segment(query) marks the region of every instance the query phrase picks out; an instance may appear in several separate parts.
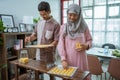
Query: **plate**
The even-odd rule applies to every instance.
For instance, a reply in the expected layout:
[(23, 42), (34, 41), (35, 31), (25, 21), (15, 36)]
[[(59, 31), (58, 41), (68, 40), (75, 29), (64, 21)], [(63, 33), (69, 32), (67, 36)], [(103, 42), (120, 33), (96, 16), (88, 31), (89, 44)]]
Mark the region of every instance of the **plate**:
[(70, 65), (68, 69), (63, 69), (62, 65), (59, 65), (55, 67), (48, 71), (48, 73), (53, 74), (65, 76), (69, 77), (73, 76), (77, 69), (77, 67), (71, 67)]
[(32, 48), (44, 48), (53, 47), (53, 45), (29, 45), (25, 47)]

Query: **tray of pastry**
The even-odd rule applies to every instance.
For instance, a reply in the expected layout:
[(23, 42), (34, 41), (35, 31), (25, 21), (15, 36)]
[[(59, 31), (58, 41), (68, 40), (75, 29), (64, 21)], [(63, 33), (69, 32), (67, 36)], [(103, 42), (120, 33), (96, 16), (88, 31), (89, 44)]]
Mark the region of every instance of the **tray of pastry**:
[(52, 74), (65, 76), (70, 77), (72, 77), (78, 68), (76, 67), (71, 67), (70, 65), (68, 69), (63, 69), (62, 65), (59, 65), (49, 70), (48, 73)]
[(25, 46), (28, 48), (44, 48), (53, 47), (54, 45), (41, 44), (39, 45), (31, 45)]

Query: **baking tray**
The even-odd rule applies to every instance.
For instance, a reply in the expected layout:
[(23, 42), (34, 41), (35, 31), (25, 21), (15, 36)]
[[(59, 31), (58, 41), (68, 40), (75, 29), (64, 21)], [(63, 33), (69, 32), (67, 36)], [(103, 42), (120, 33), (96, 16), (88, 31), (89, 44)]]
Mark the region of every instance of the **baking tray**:
[(31, 45), (25, 46), (28, 48), (44, 48), (53, 47), (53, 45), (45, 45), (42, 44), (38, 45)]
[(63, 69), (62, 65), (57, 65), (57, 66), (48, 71), (48, 73), (58, 75), (70, 77), (72, 77), (78, 68), (76, 67), (69, 66), (69, 68), (67, 69)]

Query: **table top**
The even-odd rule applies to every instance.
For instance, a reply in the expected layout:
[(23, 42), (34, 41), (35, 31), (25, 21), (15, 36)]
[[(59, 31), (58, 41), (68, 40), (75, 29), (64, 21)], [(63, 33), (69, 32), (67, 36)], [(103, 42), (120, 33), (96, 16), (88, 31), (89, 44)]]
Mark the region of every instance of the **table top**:
[(33, 70), (37, 70), (43, 72), (43, 73), (47, 73), (49, 69), (47, 69), (46, 64), (44, 62), (37, 60), (29, 59), (29, 62), (27, 63), (22, 63), (18, 61), (20, 60), (17, 60), (11, 61), (11, 63), (19, 66), (24, 68), (28, 68)]
[[(47, 72), (51, 69), (49, 68), (48, 70), (45, 63), (41, 61), (37, 60), (34, 60), (30, 59), (28, 63), (25, 64), (21, 63), (17, 60), (11, 61), (11, 63), (17, 65), (17, 66), (29, 69), (36, 70), (40, 72), (50, 74), (50, 73)], [(69, 79), (78, 80), (76, 79), (83, 80), (89, 73), (89, 71), (84, 71), (84, 72), (79, 69), (77, 69), (75, 73), (72, 77), (68, 77), (60, 75), (51, 74), (52, 75), (57, 76), (62, 78)]]
[(100, 57), (111, 58), (116, 58), (116, 56), (114, 56), (113, 57), (112, 52), (114, 49), (109, 49), (109, 53), (107, 54), (104, 53), (104, 48), (100, 48), (94, 47), (90, 49), (87, 51), (87, 54), (95, 55)]

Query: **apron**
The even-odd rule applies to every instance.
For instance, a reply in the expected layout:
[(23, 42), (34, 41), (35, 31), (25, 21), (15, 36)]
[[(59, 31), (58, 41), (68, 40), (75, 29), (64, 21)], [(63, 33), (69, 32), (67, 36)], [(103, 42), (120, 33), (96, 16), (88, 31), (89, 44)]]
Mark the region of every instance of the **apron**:
[[(46, 21), (45, 20), (41, 20), (38, 24), (37, 29), (37, 37), (38, 41), (37, 39), (37, 44), (39, 45), (41, 41), (42, 34), (45, 24)], [(36, 52), (36, 60), (40, 60), (40, 49), (37, 49)]]

